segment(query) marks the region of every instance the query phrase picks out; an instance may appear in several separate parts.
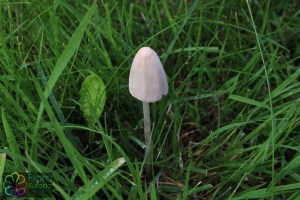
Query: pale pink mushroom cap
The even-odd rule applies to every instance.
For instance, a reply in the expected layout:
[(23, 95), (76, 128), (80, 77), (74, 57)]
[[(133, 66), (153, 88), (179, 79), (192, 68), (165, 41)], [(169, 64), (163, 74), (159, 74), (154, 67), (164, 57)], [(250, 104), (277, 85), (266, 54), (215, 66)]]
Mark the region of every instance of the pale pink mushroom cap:
[(163, 95), (167, 95), (168, 91), (168, 85), (165, 72), (158, 56), (155, 51), (148, 47), (142, 47), (137, 53), (134, 58), (132, 64), (130, 72), (129, 81), (129, 91), (131, 95), (141, 101), (150, 103), (151, 102), (155, 102), (160, 100)]

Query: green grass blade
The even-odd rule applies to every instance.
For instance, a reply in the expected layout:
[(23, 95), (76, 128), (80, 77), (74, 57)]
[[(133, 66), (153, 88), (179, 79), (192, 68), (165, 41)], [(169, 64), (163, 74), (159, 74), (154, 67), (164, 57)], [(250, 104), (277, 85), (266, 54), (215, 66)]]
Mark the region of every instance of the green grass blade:
[(184, 191), (182, 197), (183, 199), (187, 199), (189, 190), (189, 185), (190, 175), (190, 171), (192, 162), (191, 161), (187, 168), (185, 180)]
[(44, 93), (47, 98), (50, 94), (56, 82), (72, 57), (76, 51), (79, 47), (81, 40), (88, 25), (90, 21), (91, 20), (96, 8), (96, 0), (89, 9), (85, 16), (82, 20), (80, 24), (72, 36), (68, 44), (59, 58), (55, 66), (49, 79), (46, 87)]
[(196, 0), (192, 5), (189, 10), (188, 10), (183, 22), (182, 23), (180, 27), (177, 31), (177, 33), (172, 40), (166, 51), (165, 56), (163, 58), (162, 63), (165, 63), (174, 46), (175, 43), (183, 29), (186, 24), (187, 24), (188, 20), (191, 16), (197, 6), (199, 2), (199, 0)]
[(0, 153), (0, 189), (1, 187), (0, 192), (1, 197), (3, 195), (2, 192), (3, 191), (2, 188), (2, 178), (4, 170), (6, 159), (6, 154), (2, 153)]
[(273, 189), (273, 191), (265, 188), (266, 189), (261, 189), (249, 192), (247, 192), (241, 195), (238, 195), (238, 197), (233, 197), (232, 200), (243, 199), (254, 199), (271, 197), (273, 194), (274, 191), (274, 195), (282, 194), (287, 192), (298, 191), (300, 190), (300, 183), (294, 183), (296, 184), (283, 185), (279, 186), (275, 186)]
[[(96, 7), (96, 1), (95, 1), (92, 6), (91, 6), (74, 33), (68, 44), (59, 58), (56, 63), (51, 75), (45, 88), (44, 95), (46, 99), (48, 98), (56, 82), (74, 54), (79, 47), (81, 40), (88, 25), (95, 11)], [(38, 118), (37, 116), (36, 125), (34, 131), (34, 137), (36, 137), (37, 132), (44, 108), (44, 106), (42, 102), (41, 103), (39, 109)], [(36, 146), (33, 144), (31, 148), (31, 155), (33, 154), (34, 156), (36, 150)]]
[(292, 160), (282, 169), (280, 173), (279, 172), (275, 178), (275, 183), (277, 182), (283, 177), (289, 174), (292, 174), (296, 169), (300, 169), (300, 155), (297, 156)]
[(245, 97), (244, 97), (237, 95), (230, 95), (229, 98), (233, 100), (242, 102), (243, 103), (250, 104), (248, 105), (253, 105), (258, 107), (267, 108), (265, 109), (270, 109), (269, 106), (268, 106), (264, 103), (258, 101)]
[(71, 200), (71, 197), (65, 192), (63, 188), (60, 187), (60, 186), (53, 182), (52, 184), (59, 193), (63, 196), (65, 200)]
[[(50, 92), (49, 96), (50, 102), (51, 102), (54, 109), (57, 115), (60, 122), (64, 126), (66, 126), (66, 120), (60, 107), (59, 108), (59, 104), (56, 99), (53, 93), (54, 92)], [(41, 66), (40, 65), (39, 61), (36, 58), (36, 66), (37, 64), (38, 73), (42, 81), (44, 87), (46, 87), (47, 83), (47, 81), (43, 70)], [(66, 129), (65, 133), (72, 143), (74, 145), (77, 147), (79, 147), (78, 146), (75, 141), (69, 129)]]
[(220, 134), (228, 130), (237, 128), (238, 127), (246, 124), (250, 122), (242, 122), (238, 123), (234, 123), (227, 125), (224, 126), (219, 128), (213, 132), (200, 143), (205, 144), (209, 142), (215, 138)]
[(81, 188), (72, 196), (72, 199), (76, 199), (74, 200), (81, 199), (89, 199), (97, 192), (112, 178), (116, 175), (118, 174), (114, 172), (125, 163), (125, 159), (122, 157), (109, 164), (104, 170), (103, 170)]
[(9, 150), (7, 150), (3, 149), (5, 150), (0, 150), (1, 153), (8, 155), (11, 157), (15, 157), (27, 164), (29, 165), (33, 165), (37, 170), (40, 173), (51, 173), (53, 178), (53, 181), (55, 181), (55, 183), (59, 183), (65, 186), (65, 188), (67, 188), (72, 191), (74, 191), (78, 188), (75, 187), (75, 183), (67, 177), (64, 177), (64, 175), (59, 173), (59, 171), (54, 171), (51, 169), (30, 159), (30, 157), (27, 157), (21, 156), (18, 154), (13, 153)]
[[(11, 128), (7, 120), (3, 109), (2, 112), (2, 120), (3, 124), (7, 139), (9, 146), (9, 147), (13, 153), (20, 155), (21, 155), (18, 144), (17, 143), (14, 133), (13, 133)], [(14, 163), (15, 163), (16, 171), (22, 172), (26, 171), (25, 170), (24, 166), (22, 162), (16, 158), (13, 157)]]
[(84, 171), (82, 162), (77, 158), (81, 156), (77, 150), (71, 143), (67, 138), (64, 133), (62, 128), (56, 118), (43, 92), (41, 87), (35, 78), (34, 81), (38, 94), (40, 97), (42, 102), (45, 107), (46, 111), (49, 116), (50, 120), (52, 123), (54, 127), (55, 131), (61, 142), (63, 146), (63, 147), (67, 154), (74, 167), (77, 171), (84, 182), (87, 182), (88, 179)]
[[(188, 195), (194, 195), (192, 194), (207, 190), (212, 188), (214, 187), (210, 184), (208, 184), (201, 186), (198, 187), (198, 183), (195, 187), (188, 191)], [(199, 185), (201, 183), (200, 181)]]
[(298, 69), (294, 74), (290, 76), (278, 86), (271, 92), (273, 93), (271, 93), (273, 98), (281, 94), (282, 90), (283, 92), (285, 88), (290, 84), (296, 80), (300, 75), (300, 69)]
[[(139, 166), (136, 160), (134, 161), (136, 162), (132, 162), (128, 156), (118, 143), (113, 140), (114, 139), (110, 136), (100, 131), (93, 130), (88, 128), (84, 127), (77, 126), (76, 128), (80, 130), (83, 130), (92, 131), (96, 133), (100, 134), (108, 141), (114, 146), (115, 146), (117, 150), (124, 158), (126, 162), (126, 164), (131, 174), (134, 179), (134, 182), (131, 183), (135, 186), (133, 187), (137, 187), (139, 195), (139, 199), (144, 199), (144, 194), (142, 188), (142, 183), (141, 179), (140, 174), (139, 175), (140, 170)], [(72, 127), (75, 128), (75, 126)]]
[[(76, 51), (79, 47), (81, 40), (88, 25), (95, 11), (96, 7), (96, 1), (95, 1), (92, 6), (91, 6), (74, 33), (68, 44), (61, 55), (57, 61), (50, 77), (45, 88), (44, 95), (47, 99), (51, 92), (56, 82), (65, 68), (72, 57)], [(39, 115), (38, 120), (41, 116), (44, 108), (43, 104), (41, 103), (39, 110)]]
[(151, 199), (152, 200), (157, 200), (157, 197), (155, 185), (152, 183), (150, 185)]

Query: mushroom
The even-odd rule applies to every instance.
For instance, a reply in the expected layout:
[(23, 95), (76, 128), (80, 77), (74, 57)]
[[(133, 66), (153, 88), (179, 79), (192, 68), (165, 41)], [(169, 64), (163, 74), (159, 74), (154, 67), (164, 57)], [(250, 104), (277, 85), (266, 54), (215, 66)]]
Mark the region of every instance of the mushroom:
[(129, 91), (132, 96), (139, 100), (143, 102), (144, 124), (144, 133), (146, 149), (145, 158), (146, 166), (145, 164), (146, 175), (151, 176), (151, 172), (152, 152), (151, 129), (150, 114), (149, 103), (157, 102), (161, 99), (163, 95), (167, 95), (168, 91), (168, 85), (165, 72), (158, 56), (155, 51), (148, 47), (142, 47), (136, 54), (133, 60), (131, 67), (129, 79)]

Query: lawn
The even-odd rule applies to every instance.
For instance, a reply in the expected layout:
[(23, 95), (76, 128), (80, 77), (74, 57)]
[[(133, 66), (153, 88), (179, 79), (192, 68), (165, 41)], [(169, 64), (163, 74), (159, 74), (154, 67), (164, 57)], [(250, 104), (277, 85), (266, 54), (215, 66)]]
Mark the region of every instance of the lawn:
[[(0, 0), (0, 174), (1, 198), (18, 197), (52, 199), (201, 199), (208, 200), (249, 199), (300, 200), (300, 4), (297, 0), (278, 1), (235, 0), (153, 1), (67, 0)], [(150, 103), (151, 119), (152, 159), (145, 159), (143, 103), (130, 95), (128, 84), (132, 60), (139, 49), (145, 46), (151, 47), (159, 56), (167, 76), (169, 91), (159, 102)], [(15, 172), (24, 175), (27, 183), (23, 195), (14, 186), (7, 190), (8, 179)], [(30, 183), (32, 177), (49, 177), (42, 183), (47, 183), (47, 188), (35, 189)], [(153, 169), (150, 177), (145, 172), (145, 165)], [(19, 183), (21, 179), (13, 179)]]

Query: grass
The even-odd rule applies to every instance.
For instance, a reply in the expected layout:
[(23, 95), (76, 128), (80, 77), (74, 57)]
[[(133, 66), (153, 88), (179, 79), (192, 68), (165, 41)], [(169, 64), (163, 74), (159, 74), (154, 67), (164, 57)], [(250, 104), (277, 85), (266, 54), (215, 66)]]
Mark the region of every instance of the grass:
[[(284, 1), (198, 1), (96, 1), (14, 1), (0, 0), (0, 104), (1, 112), (0, 135), (0, 174), (14, 172), (29, 172), (50, 173), (52, 177), (52, 189), (47, 193), (40, 193), (40, 197), (46, 194), (51, 199), (253, 199), (283, 199), (296, 200), (300, 198), (300, 78), (300, 35), (298, 3), (292, 0)], [(169, 93), (159, 102), (150, 105), (153, 135), (154, 175), (149, 181), (143, 174), (144, 156), (142, 103), (132, 97), (128, 90), (128, 79), (131, 62), (138, 49), (143, 46), (151, 46), (160, 56), (168, 77)], [(79, 94), (82, 82), (89, 74), (97, 74), (106, 85), (107, 98), (103, 113), (94, 127), (89, 127), (80, 109)], [(89, 134), (94, 134), (95, 141), (89, 141)], [(1, 175), (1, 188), (4, 183)]]

